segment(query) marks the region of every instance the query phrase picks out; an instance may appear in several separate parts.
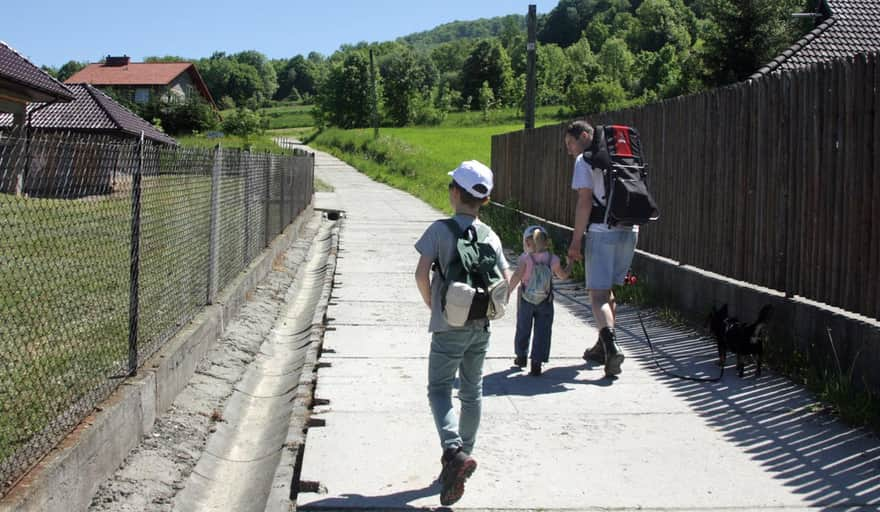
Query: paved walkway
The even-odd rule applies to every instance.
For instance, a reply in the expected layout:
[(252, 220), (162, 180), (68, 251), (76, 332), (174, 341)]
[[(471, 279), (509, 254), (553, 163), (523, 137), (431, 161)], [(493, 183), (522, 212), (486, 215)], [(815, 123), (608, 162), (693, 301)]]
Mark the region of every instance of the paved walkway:
[[(559, 284), (572, 299), (558, 298), (551, 359), (542, 378), (534, 378), (512, 367), (514, 314), (492, 324), (490, 355), (485, 365), (483, 419), (474, 454), (480, 464), (456, 509), (549, 509), (798, 510), (807, 508), (873, 510), (880, 504), (880, 440), (864, 432), (847, 428), (818, 411), (807, 393), (767, 371), (761, 378), (739, 379), (731, 369), (719, 383), (694, 383), (668, 377), (656, 369), (632, 309), (621, 308), (618, 330), (628, 356), (620, 379), (604, 380), (602, 368), (586, 366), (579, 356), (597, 336), (575, 284)], [(439, 487), (432, 483), (439, 471), (440, 448), (426, 398), (428, 312), (415, 288), (413, 273), (417, 259), (413, 244), (428, 224), (442, 214), (409, 195), (377, 183), (330, 156), (317, 153), (316, 176), (335, 187), (335, 193), (319, 194), (318, 207), (341, 207), (347, 212), (342, 232), (337, 284), (328, 314), (332, 328), (326, 335), (316, 397), (330, 402), (314, 411), (327, 425), (309, 429), (301, 480), (318, 481), (327, 493), (300, 493), (297, 506), (302, 510), (439, 507)], [(666, 325), (649, 315), (647, 325), (664, 365), (691, 375), (716, 375), (714, 348), (696, 333)]]

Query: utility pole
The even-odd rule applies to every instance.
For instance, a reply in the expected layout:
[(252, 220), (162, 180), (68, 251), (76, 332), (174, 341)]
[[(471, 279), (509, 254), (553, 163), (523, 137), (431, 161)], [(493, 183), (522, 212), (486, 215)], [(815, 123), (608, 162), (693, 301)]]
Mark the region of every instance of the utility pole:
[(525, 129), (533, 129), (535, 125), (536, 89), (536, 5), (532, 4), (528, 7), (527, 26), (528, 33), (527, 42), (527, 74), (525, 104)]
[(374, 133), (374, 138), (378, 138), (379, 134), (379, 123), (378, 100), (376, 82), (376, 78), (373, 49), (370, 49), (369, 55), (370, 57), (370, 71), (371, 93), (372, 108), (371, 111), (371, 121)]

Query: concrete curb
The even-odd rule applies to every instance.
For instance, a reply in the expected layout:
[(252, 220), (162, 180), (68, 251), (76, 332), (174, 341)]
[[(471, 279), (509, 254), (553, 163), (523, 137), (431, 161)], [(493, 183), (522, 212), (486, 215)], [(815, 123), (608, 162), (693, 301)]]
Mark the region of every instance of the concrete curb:
[(128, 454), (152, 428), (157, 417), (167, 409), (192, 377), (198, 363), (219, 339), (230, 321), (235, 317), (250, 292), (268, 275), (276, 258), (288, 249), (314, 211), (311, 204), (222, 292), (215, 303), (204, 308), (197, 316), (144, 364), (136, 377), (126, 380), (28, 473), (0, 502), (0, 511), (28, 511), (65, 512), (86, 510), (99, 486), (116, 470)]
[(314, 394), (317, 381), (318, 362), (323, 344), (325, 319), (334, 283), (339, 243), (340, 220), (332, 230), (333, 239), (327, 262), (324, 289), (317, 305), (313, 316), (311, 337), (292, 408), (292, 413), (285, 445), (287, 449), (282, 451), (281, 458), (265, 508), (266, 512), (287, 512), (296, 510), (296, 496), (299, 490), (299, 481), (309, 421), (314, 400)]

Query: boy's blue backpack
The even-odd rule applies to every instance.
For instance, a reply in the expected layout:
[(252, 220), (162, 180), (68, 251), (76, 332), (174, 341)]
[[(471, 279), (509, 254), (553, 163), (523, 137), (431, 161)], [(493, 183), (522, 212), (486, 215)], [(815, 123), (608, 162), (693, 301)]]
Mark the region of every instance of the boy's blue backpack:
[(453, 326), (463, 326), (468, 320), (481, 319), (496, 319), (503, 316), (507, 292), (507, 282), (499, 270), (496, 251), (487, 241), (490, 231), (488, 227), (470, 225), (463, 231), (453, 218), (442, 220), (456, 238), (456, 254), (446, 269), (442, 269), (437, 259), (434, 263), (434, 267), (443, 281), (441, 289), (442, 310), (447, 323)]
[(531, 252), (529, 254), (533, 264), (530, 278), (528, 283), (524, 288), (522, 294), (523, 298), (530, 303), (537, 305), (543, 303), (550, 295), (552, 291), (552, 271), (548, 263), (538, 263)]

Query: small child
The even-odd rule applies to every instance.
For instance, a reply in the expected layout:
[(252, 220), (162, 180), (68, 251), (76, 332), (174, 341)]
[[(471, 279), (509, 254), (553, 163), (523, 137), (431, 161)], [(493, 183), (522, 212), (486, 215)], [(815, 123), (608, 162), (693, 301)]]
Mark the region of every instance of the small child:
[[(559, 258), (548, 251), (549, 238), (546, 230), (540, 226), (530, 226), (523, 232), (523, 244), (524, 252), (519, 256), (517, 269), (511, 278), (509, 287), (511, 291), (518, 287), (519, 294), (515, 340), (515, 365), (521, 368), (525, 367), (530, 338), (532, 338), (530, 376), (541, 376), (542, 364), (548, 362), (549, 358), (554, 311), (552, 287), (552, 278), (554, 274), (561, 279), (568, 279), (572, 270), (568, 267), (562, 268)], [(531, 335), (534, 324), (534, 336)]]

